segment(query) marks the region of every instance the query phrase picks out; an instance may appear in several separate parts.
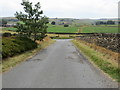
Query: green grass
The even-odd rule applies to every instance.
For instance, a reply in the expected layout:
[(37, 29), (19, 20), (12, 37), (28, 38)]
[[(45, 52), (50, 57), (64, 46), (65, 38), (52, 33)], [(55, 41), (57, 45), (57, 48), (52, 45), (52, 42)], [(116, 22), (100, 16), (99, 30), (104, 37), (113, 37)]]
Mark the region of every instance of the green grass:
[(119, 26), (116, 24), (114, 25), (96, 25), (99, 26), (105, 26), (105, 27), (107, 26), (110, 27), (108, 26), (117, 27)]
[(92, 26), (88, 27), (84, 27), (82, 30), (82, 33), (118, 33), (118, 27), (111, 27), (105, 26), (101, 27), (97, 26)]
[(97, 51), (96, 51), (83, 43), (80, 42), (76, 40), (71, 41), (77, 46), (82, 53), (84, 53), (85, 57), (86, 55), (88, 59), (93, 62), (102, 70), (109, 75), (114, 79), (118, 81), (119, 83), (120, 81), (120, 75), (119, 77), (120, 73), (120, 68), (118, 68), (114, 66), (109, 62), (108, 61), (108, 60), (101, 58), (103, 55), (103, 54)]
[[(65, 27), (62, 25), (49, 25), (47, 31), (49, 32), (53, 32), (66, 33), (73, 33), (77, 32), (79, 27), (78, 27), (73, 26)], [(16, 31), (17, 29), (13, 27), (8, 27), (4, 28), (4, 30)]]
[(18, 28), (11, 27), (7, 27), (2, 29), (5, 30), (16, 31), (17, 29)]
[[(91, 26), (87, 27), (82, 27), (80, 28), (82, 28), (81, 33), (118, 33), (118, 27), (116, 26)], [(50, 32), (66, 33), (74, 33), (78, 32), (78, 30), (80, 27), (70, 26), (69, 27), (65, 27), (62, 25), (48, 25), (48, 27), (47, 31)], [(5, 28), (3, 29), (5, 30), (14, 31), (18, 30), (16, 28), (12, 27), (7, 27)]]
[(66, 33), (73, 33), (77, 32), (79, 27), (76, 27), (72, 26), (66, 27), (58, 25), (49, 25), (48, 28), (48, 32), (53, 32)]

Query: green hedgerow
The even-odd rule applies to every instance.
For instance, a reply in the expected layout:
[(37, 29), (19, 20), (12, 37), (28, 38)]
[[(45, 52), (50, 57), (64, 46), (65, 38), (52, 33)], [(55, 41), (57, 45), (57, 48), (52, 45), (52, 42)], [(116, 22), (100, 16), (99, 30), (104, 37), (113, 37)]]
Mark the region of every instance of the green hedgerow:
[(9, 57), (19, 54), (23, 52), (37, 48), (37, 43), (36, 43), (30, 39), (29, 39), (25, 37), (3, 37), (2, 42), (2, 58), (6, 58)]

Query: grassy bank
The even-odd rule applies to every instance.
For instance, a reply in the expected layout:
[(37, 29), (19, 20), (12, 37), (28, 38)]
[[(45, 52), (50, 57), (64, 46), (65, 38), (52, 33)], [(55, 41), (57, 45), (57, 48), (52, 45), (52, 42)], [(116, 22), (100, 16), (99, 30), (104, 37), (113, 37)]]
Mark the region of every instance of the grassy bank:
[(55, 42), (55, 41), (47, 37), (48, 38), (45, 38), (43, 42), (37, 41), (38, 45), (39, 44), (38, 48), (37, 48), (33, 50), (28, 51), (26, 52), (13, 57), (8, 58), (2, 61), (2, 64), (0, 64), (0, 68), (2, 65), (2, 72), (4, 72), (9, 70), (22, 62), (32, 57), (33, 56), (42, 49), (46, 48), (46, 47)]
[(81, 42), (77, 40), (72, 40), (72, 41), (75, 45), (75, 47), (76, 45), (79, 49), (88, 59), (89, 60), (96, 65), (103, 71), (113, 78), (114, 79), (118, 81), (119, 83), (120, 81), (120, 75), (119, 77), (120, 73), (120, 67), (119, 69), (116, 65), (115, 67), (111, 62), (108, 62), (110, 61), (106, 59), (108, 58), (104, 58), (104, 54), (95, 50), (89, 46), (84, 43)]

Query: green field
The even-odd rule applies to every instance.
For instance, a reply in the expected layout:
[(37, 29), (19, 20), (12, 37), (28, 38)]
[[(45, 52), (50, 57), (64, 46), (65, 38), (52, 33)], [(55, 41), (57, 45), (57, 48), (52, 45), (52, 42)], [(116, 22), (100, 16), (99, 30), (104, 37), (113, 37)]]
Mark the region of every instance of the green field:
[[(76, 27), (72, 26), (66, 27), (58, 25), (49, 25), (47, 31), (49, 32), (53, 32), (66, 33), (73, 33), (77, 32), (79, 27)], [(6, 27), (8, 28), (4, 28), (4, 30), (16, 31), (18, 29), (11, 27)]]
[(17, 29), (18, 28), (11, 27), (7, 27), (2, 29), (5, 30), (16, 31)]
[[(80, 33), (118, 33), (118, 27), (116, 26), (91, 26), (81, 27), (77, 27), (73, 26), (65, 27), (61, 25), (49, 25), (47, 31), (49, 32), (53, 32), (66, 33), (74, 33), (78, 32), (78, 29), (80, 29)], [(11, 27), (7, 27), (2, 30), (5, 30), (15, 31), (18, 29)]]
[(76, 27), (72, 26), (66, 27), (58, 25), (52, 25), (54, 26), (50, 25), (48, 28), (48, 32), (54, 32), (67, 33), (74, 33), (78, 31), (79, 27)]
[(118, 27), (111, 27), (103, 26), (105, 27), (96, 26), (92, 26), (90, 27), (86, 27), (82, 28), (82, 31), (80, 32), (85, 33), (118, 33)]

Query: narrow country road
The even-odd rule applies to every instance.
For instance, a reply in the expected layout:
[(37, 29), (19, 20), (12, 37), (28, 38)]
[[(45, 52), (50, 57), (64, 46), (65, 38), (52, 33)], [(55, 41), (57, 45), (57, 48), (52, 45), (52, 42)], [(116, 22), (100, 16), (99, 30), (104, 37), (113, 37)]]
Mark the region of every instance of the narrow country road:
[(22, 63), (8, 72), (4, 73), (2, 78), (3, 88), (117, 88), (118, 86), (117, 82), (112, 81), (112, 80), (105, 75), (99, 70), (97, 69), (89, 63), (89, 61), (82, 56), (73, 45), (70, 41), (71, 40), (57, 40), (54, 44), (39, 52), (37, 55), (30, 59)]

